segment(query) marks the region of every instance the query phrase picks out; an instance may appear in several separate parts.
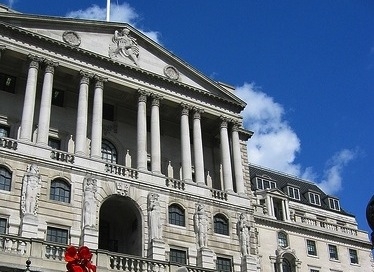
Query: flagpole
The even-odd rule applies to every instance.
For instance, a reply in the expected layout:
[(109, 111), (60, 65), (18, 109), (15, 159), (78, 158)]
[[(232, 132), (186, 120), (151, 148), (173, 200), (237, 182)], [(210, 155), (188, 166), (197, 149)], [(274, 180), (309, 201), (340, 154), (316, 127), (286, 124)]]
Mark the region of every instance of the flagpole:
[(106, 21), (109, 22), (110, 20), (110, 0), (107, 0), (107, 5), (106, 12), (107, 10), (106, 17)]

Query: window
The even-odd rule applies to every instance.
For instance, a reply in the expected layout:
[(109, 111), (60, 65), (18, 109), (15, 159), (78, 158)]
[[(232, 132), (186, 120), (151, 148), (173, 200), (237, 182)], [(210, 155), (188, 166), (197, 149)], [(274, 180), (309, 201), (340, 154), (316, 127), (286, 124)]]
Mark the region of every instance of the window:
[(334, 260), (338, 260), (338, 254), (337, 247), (334, 245), (328, 245), (329, 249), (329, 253), (330, 259)]
[(10, 191), (11, 183), (11, 181), (12, 175), (10, 171), (4, 167), (1, 167), (0, 165), (0, 190)]
[(310, 192), (309, 193), (309, 197), (310, 203), (316, 205), (320, 206), (321, 204), (320, 199), (320, 195), (316, 193)]
[(170, 249), (170, 259), (169, 261), (173, 263), (183, 264), (187, 264), (187, 256), (186, 251), (182, 250), (174, 249)]
[(49, 243), (50, 242), (62, 244), (68, 245), (68, 230), (64, 229), (57, 228), (53, 227), (47, 227), (47, 235), (46, 239)]
[(9, 137), (10, 133), (10, 131), (9, 127), (0, 125), (0, 138), (3, 137)]
[(225, 216), (221, 214), (218, 214), (214, 216), (214, 232), (219, 234), (228, 235), (229, 235), (228, 225), (228, 221)]
[(52, 94), (52, 105), (59, 106), (59, 107), (63, 107), (64, 99), (64, 91), (55, 89), (53, 89)]
[(288, 189), (288, 193), (289, 197), (296, 200), (300, 200), (300, 196), (299, 189), (294, 187), (290, 187), (289, 185)]
[(217, 257), (216, 264), (216, 269), (218, 272), (221, 271), (232, 271), (232, 268), (231, 259), (227, 258)]
[(61, 142), (60, 139), (49, 137), (48, 140), (48, 144), (51, 148), (52, 146), (52, 149), (60, 150), (61, 146)]
[(257, 184), (257, 189), (268, 189), (272, 188), (270, 189), (276, 188), (276, 183), (273, 181), (268, 180), (260, 178), (256, 178)]
[(103, 104), (103, 119), (110, 121), (114, 121), (114, 106), (110, 104), (104, 103)]
[(340, 207), (339, 200), (337, 200), (339, 199), (329, 198), (329, 205), (331, 209), (335, 210), (340, 211)]
[(278, 235), (278, 245), (284, 248), (288, 247), (288, 241), (287, 234), (283, 232), (279, 232)]
[(15, 93), (15, 88), (16, 78), (12, 76), (1, 73), (0, 74), (0, 90), (11, 93)]
[(7, 219), (3, 218), (0, 218), (0, 234), (6, 234), (7, 230)]
[(307, 240), (307, 249), (308, 255), (310, 255), (317, 256), (317, 253), (316, 242), (312, 240)]
[(102, 159), (107, 162), (112, 163), (117, 163), (117, 151), (113, 144), (107, 140), (103, 140), (102, 143)]
[(51, 182), (50, 195), (50, 199), (53, 200), (59, 201), (61, 202), (70, 203), (70, 190), (71, 192), (70, 186), (67, 182), (62, 179), (56, 179)]
[(351, 249), (349, 249), (350, 260), (351, 264), (356, 264), (360, 263), (358, 261), (358, 257), (357, 250)]
[(179, 205), (173, 204), (169, 206), (169, 224), (171, 224), (181, 226), (185, 226), (185, 212)]

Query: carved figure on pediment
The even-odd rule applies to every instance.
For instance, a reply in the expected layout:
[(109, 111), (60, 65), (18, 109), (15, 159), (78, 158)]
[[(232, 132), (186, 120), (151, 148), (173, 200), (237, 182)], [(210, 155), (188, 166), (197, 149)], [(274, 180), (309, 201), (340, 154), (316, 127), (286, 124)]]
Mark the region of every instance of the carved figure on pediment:
[(86, 177), (84, 181), (84, 196), (83, 217), (83, 227), (95, 228), (96, 226), (96, 217), (97, 207), (96, 200), (97, 184), (97, 180), (93, 178), (89, 177)]
[(196, 205), (196, 211), (194, 215), (194, 230), (196, 235), (198, 247), (201, 248), (207, 247), (208, 233), (207, 235), (208, 229), (208, 217), (204, 207), (204, 205), (200, 203)]
[(241, 252), (242, 256), (246, 256), (250, 254), (250, 232), (249, 234), (250, 229), (250, 225), (245, 213), (241, 213), (239, 217), (239, 219), (237, 223), (237, 233), (239, 240)]
[(151, 241), (155, 239), (162, 239), (162, 233), (161, 214), (161, 210), (159, 200), (159, 195), (155, 193), (149, 193), (148, 196), (148, 214), (149, 234), (149, 240)]
[(39, 169), (36, 164), (31, 164), (27, 166), (25, 175), (23, 176), (22, 183), (23, 181), (22, 189), (21, 206), (21, 210), (24, 215), (32, 215), (36, 216), (38, 209), (38, 203), (40, 192), (41, 183), (41, 179)]
[(136, 66), (138, 66), (138, 62), (139, 50), (138, 45), (135, 38), (130, 35), (130, 30), (127, 28), (125, 28), (120, 31), (118, 30), (115, 31), (114, 36), (112, 40), (113, 44), (110, 45), (109, 50), (109, 57), (111, 58), (115, 58), (119, 56), (121, 56), (125, 58), (129, 58)]

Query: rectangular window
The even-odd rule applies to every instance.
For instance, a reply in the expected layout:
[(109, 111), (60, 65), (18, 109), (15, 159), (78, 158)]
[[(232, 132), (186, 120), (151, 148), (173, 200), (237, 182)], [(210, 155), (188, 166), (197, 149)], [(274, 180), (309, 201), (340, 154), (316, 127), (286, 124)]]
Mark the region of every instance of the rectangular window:
[(15, 93), (15, 88), (16, 78), (13, 76), (8, 75), (1, 73), (0, 74), (0, 90), (11, 93)]
[(182, 250), (174, 249), (170, 249), (170, 256), (169, 261), (173, 263), (183, 264), (187, 264), (187, 255), (186, 251)]
[(271, 189), (276, 188), (276, 183), (273, 181), (267, 180), (260, 178), (256, 178), (257, 184), (257, 189), (265, 190), (266, 189)]
[(0, 126), (0, 138), (3, 137), (9, 137), (10, 130), (9, 127), (1, 125)]
[(339, 258), (338, 259), (338, 254), (337, 247), (334, 245), (328, 245), (329, 249), (329, 253), (330, 259), (334, 260), (338, 260)]
[(358, 257), (357, 250), (351, 249), (349, 249), (350, 260), (351, 264), (356, 264), (360, 263), (358, 261)]
[(7, 219), (3, 218), (0, 218), (0, 234), (6, 234), (7, 230)]
[(317, 255), (316, 242), (312, 240), (307, 240), (307, 249), (308, 255), (318, 256)]
[(47, 227), (47, 235), (46, 239), (49, 243), (50, 242), (68, 245), (68, 239), (69, 233), (68, 235), (68, 230), (64, 229), (57, 228), (53, 227)]
[(64, 101), (64, 91), (56, 89), (53, 89), (52, 94), (52, 105), (59, 106), (59, 107), (63, 107)]
[(114, 121), (114, 106), (110, 104), (104, 103), (103, 104), (103, 119), (110, 121)]
[(290, 187), (289, 185), (288, 189), (288, 193), (289, 197), (296, 200), (300, 200), (300, 196), (299, 189), (294, 187)]
[(329, 198), (329, 205), (331, 209), (335, 210), (340, 211), (340, 207), (339, 200), (337, 199)]
[(310, 203), (316, 205), (320, 206), (321, 205), (320, 196), (319, 194), (311, 192), (309, 192), (309, 197)]
[(217, 257), (216, 264), (216, 271), (232, 271), (232, 264), (231, 259), (227, 258)]
[(61, 150), (60, 147), (61, 147), (61, 143), (60, 139), (49, 137), (48, 140), (48, 144), (51, 148), (52, 146), (52, 149)]

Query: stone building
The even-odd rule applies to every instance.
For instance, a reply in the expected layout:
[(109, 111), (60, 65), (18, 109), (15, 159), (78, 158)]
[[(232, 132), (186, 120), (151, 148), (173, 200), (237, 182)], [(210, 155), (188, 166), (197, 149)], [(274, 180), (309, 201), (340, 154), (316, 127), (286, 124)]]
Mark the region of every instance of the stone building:
[[(359, 230), (354, 217), (340, 208), (338, 199), (327, 196), (315, 185), (248, 164), (247, 142), (253, 134), (243, 128), (241, 112), (247, 104), (236, 96), (232, 87), (212, 80), (129, 25), (125, 24), (21, 14), (0, 6), (0, 271), (24, 270), (26, 260), (30, 259), (32, 271), (65, 271), (63, 253), (67, 245), (87, 245), (94, 253), (93, 261), (100, 271), (174, 271), (181, 265), (189, 271), (361, 271), (371, 265), (369, 240), (366, 233)], [(334, 246), (339, 257), (333, 257)]]

